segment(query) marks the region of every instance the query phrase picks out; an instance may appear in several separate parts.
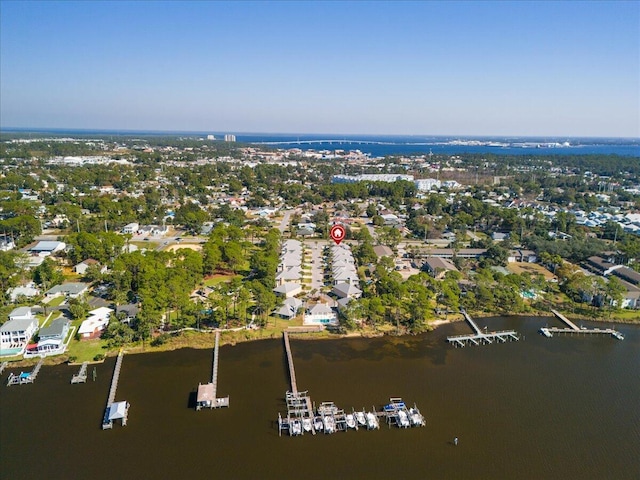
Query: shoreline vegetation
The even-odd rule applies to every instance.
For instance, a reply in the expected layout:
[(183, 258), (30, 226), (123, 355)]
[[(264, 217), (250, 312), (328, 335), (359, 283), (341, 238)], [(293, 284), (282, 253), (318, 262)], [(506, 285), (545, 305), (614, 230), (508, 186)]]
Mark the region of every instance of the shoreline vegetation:
[[(289, 330), (290, 324), (273, 326), (257, 329), (221, 329), (221, 346), (228, 345), (234, 346), (239, 343), (279, 338), (285, 330), (295, 335), (296, 340), (334, 340), (346, 338), (373, 338), (387, 336), (410, 336), (430, 332), (443, 325), (464, 321), (462, 315), (455, 314), (445, 319), (439, 318), (431, 322), (422, 330), (418, 332), (410, 332), (405, 329), (400, 330), (390, 325), (385, 325), (375, 328), (369, 326), (345, 332), (333, 332), (326, 330), (314, 332), (297, 332)], [(44, 365), (51, 366), (65, 364), (72, 366), (80, 366), (85, 360), (89, 365), (102, 364), (106, 358), (116, 356), (122, 347), (127, 354), (143, 354), (173, 351), (185, 348), (202, 349), (213, 349), (213, 335), (218, 329), (199, 330), (195, 329), (184, 329), (176, 332), (168, 332), (164, 333), (166, 340), (162, 344), (153, 346), (148, 342), (139, 342), (120, 347), (104, 348), (101, 360), (78, 359), (71, 361), (71, 356), (67, 353), (45, 358)], [(566, 314), (569, 319), (602, 323), (640, 325), (640, 319), (612, 318), (594, 318), (584, 315)], [(491, 318), (499, 316), (526, 317), (545, 317), (556, 318), (549, 312), (536, 311), (520, 314), (506, 315), (498, 313), (474, 312), (471, 318)], [(40, 361), (40, 356), (31, 359), (7, 360), (10, 368), (33, 366)]]

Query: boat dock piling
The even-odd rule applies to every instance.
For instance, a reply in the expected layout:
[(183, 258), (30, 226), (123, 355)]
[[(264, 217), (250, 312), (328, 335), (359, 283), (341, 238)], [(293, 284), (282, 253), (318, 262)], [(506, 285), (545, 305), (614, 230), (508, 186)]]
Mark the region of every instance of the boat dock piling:
[(219, 359), (219, 349), (220, 331), (216, 331), (215, 338), (214, 353), (211, 382), (208, 384), (199, 384), (196, 399), (196, 410), (199, 410), (203, 408), (212, 408), (229, 407), (229, 396), (220, 398), (216, 397), (217, 391), (217, 383)]
[(292, 353), (288, 334), (285, 330), (283, 336), (291, 384), (291, 391), (287, 391), (285, 397), (287, 409), (286, 418), (278, 413), (278, 425), (279, 437), (283, 431), (291, 436), (299, 436), (309, 432), (314, 435), (318, 432), (328, 434), (351, 429), (358, 431), (358, 424), (369, 429), (379, 429), (379, 422), (378, 417), (386, 417), (389, 424), (394, 423), (402, 427), (425, 426), (424, 418), (416, 407), (409, 409), (405, 407), (402, 399), (391, 399), (392, 408), (385, 406), (382, 411), (378, 411), (374, 408), (371, 412), (356, 412), (352, 408), (352, 413), (348, 414), (343, 410), (338, 408), (333, 402), (322, 402), (316, 410), (307, 391), (298, 392)]
[(83, 362), (79, 371), (77, 374), (74, 374), (71, 380), (71, 384), (82, 383), (86, 383), (87, 377), (87, 372), (88, 362)]
[(7, 386), (29, 384), (35, 381), (40, 369), (44, 362), (44, 357), (40, 359), (40, 360), (35, 367), (31, 372), (22, 372), (18, 375), (11, 373), (8, 378), (7, 382)]
[(540, 332), (548, 338), (552, 338), (554, 333), (562, 334), (563, 333), (571, 334), (575, 333), (580, 334), (601, 334), (610, 335), (619, 340), (624, 340), (624, 336), (619, 332), (614, 329), (606, 329), (594, 328), (590, 329), (584, 328), (580, 328), (559, 312), (555, 310), (550, 310), (554, 315), (568, 326), (568, 328), (548, 327), (544, 327), (540, 329)]
[(513, 330), (487, 332), (483, 332), (465, 310), (461, 310), (465, 319), (475, 332), (474, 334), (460, 335), (447, 337), (447, 341), (457, 347), (458, 346), (463, 347), (469, 344), (477, 345), (484, 344), (491, 344), (495, 341), (503, 343), (507, 341), (518, 341), (520, 338), (517, 333)]
[[(111, 429), (113, 426), (113, 419), (122, 419), (122, 425), (125, 426), (127, 422), (129, 404), (126, 402), (115, 402), (115, 398), (124, 354), (123, 350), (121, 349), (117, 357), (109, 392), (104, 416), (103, 418), (102, 429)], [(120, 404), (125, 404), (120, 410)]]

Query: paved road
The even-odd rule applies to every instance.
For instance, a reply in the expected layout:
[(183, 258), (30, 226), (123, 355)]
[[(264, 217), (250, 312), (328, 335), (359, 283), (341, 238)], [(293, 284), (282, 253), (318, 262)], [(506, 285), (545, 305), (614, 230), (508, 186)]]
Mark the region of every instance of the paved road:
[(289, 220), (291, 216), (297, 210), (287, 210), (284, 212), (284, 216), (278, 228), (281, 233), (285, 233), (283, 232), (288, 228), (289, 224)]
[(323, 279), (324, 275), (324, 262), (322, 254), (323, 254), (323, 246), (327, 243), (323, 242), (323, 243), (311, 241), (307, 241), (306, 244), (311, 250), (311, 289), (321, 289), (324, 285)]

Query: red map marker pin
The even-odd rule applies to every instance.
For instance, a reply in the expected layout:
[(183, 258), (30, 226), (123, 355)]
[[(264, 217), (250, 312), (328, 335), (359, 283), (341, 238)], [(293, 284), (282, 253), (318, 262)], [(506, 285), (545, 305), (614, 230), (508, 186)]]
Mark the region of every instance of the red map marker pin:
[(343, 226), (339, 225), (335, 225), (331, 228), (330, 232), (330, 236), (334, 241), (338, 246), (344, 238), (346, 234), (345, 228)]

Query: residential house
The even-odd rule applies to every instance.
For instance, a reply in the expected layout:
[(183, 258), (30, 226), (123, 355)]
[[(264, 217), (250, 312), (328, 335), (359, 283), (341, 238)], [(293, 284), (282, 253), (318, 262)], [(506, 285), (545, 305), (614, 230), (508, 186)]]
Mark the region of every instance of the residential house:
[(12, 238), (8, 237), (0, 237), (0, 251), (9, 251), (15, 248), (15, 244)]
[(71, 322), (64, 317), (60, 317), (52, 321), (50, 325), (41, 329), (38, 334), (39, 340), (36, 349), (39, 354), (54, 353), (58, 353), (63, 347), (64, 342), (69, 330)]
[(537, 262), (537, 256), (534, 251), (530, 250), (520, 249), (511, 250), (508, 255), (507, 261), (510, 263), (516, 262), (535, 263)]
[(5, 323), (0, 328), (0, 355), (17, 355), (23, 353), (29, 340), (35, 333), (38, 328), (38, 320), (34, 317), (29, 318), (24, 312), (18, 312), (15, 316)]
[(448, 271), (458, 271), (454, 264), (449, 260), (445, 258), (435, 257), (430, 257), (425, 260), (423, 268), (433, 277), (437, 279), (443, 279)]
[(635, 309), (640, 308), (640, 287), (632, 284), (624, 280), (620, 280), (620, 283), (624, 286), (626, 290), (623, 294), (622, 302), (620, 306), (622, 308), (626, 308)]
[(63, 250), (66, 248), (66, 244), (64, 242), (54, 241), (39, 241), (36, 245), (28, 249), (28, 251), (32, 256), (46, 257)]
[(608, 260), (598, 256), (593, 256), (588, 258), (585, 264), (585, 267), (592, 272), (602, 276), (606, 276), (611, 274), (615, 270), (623, 267), (622, 265), (614, 263)]
[(297, 283), (283, 283), (272, 290), (278, 295), (283, 296), (287, 298), (297, 295), (302, 292), (302, 286)]
[(501, 242), (508, 239), (511, 235), (509, 233), (497, 232), (493, 232), (491, 235), (492, 240), (495, 242)]
[(318, 303), (307, 309), (303, 321), (304, 325), (337, 325), (338, 321), (336, 313), (327, 305), (322, 303)]
[(303, 301), (294, 297), (286, 299), (283, 304), (275, 313), (280, 316), (284, 318), (289, 319), (295, 317), (298, 311), (303, 305)]
[(446, 258), (450, 259), (454, 257), (463, 258), (473, 258), (478, 259), (486, 254), (486, 249), (482, 249), (470, 248), (457, 250), (445, 248), (433, 248), (423, 252), (413, 255), (417, 258), (433, 257)]
[(85, 340), (98, 338), (106, 328), (108, 325), (111, 314), (113, 310), (106, 307), (100, 307), (89, 312), (89, 317), (83, 321), (78, 330), (81, 340)]
[(55, 286), (46, 292), (45, 293), (46, 298), (54, 298), (63, 295), (68, 298), (76, 298), (81, 296), (86, 293), (88, 288), (88, 284), (79, 282), (74, 283), (67, 283)]
[(40, 295), (40, 291), (32, 281), (26, 285), (13, 287), (7, 290), (7, 294), (8, 294), (11, 302), (15, 302), (21, 296), (32, 298)]
[(126, 305), (121, 305), (116, 307), (116, 315), (119, 319), (122, 317), (121, 321), (128, 324), (135, 319), (137, 314), (139, 311), (139, 307), (135, 304), (128, 304)]
[(123, 235), (124, 234), (130, 234), (135, 235), (137, 232), (139, 228), (139, 224), (134, 222), (135, 223), (130, 223), (124, 226), (122, 230)]
[(100, 267), (100, 273), (106, 273), (108, 267), (104, 266), (100, 266), (100, 262), (94, 259), (90, 258), (85, 260), (74, 266), (74, 270), (77, 274), (81, 275), (85, 275), (90, 266), (96, 266)]
[(22, 307), (18, 307), (11, 311), (9, 315), (9, 320), (31, 320), (35, 318), (35, 316), (31, 308), (31, 307), (24, 306)]
[(341, 283), (332, 288), (332, 293), (341, 299), (347, 298), (356, 299), (362, 297), (362, 291), (358, 287), (351, 283)]
[(612, 274), (629, 283), (633, 285), (640, 285), (640, 273), (628, 267), (624, 266), (620, 266), (620, 268), (617, 268), (612, 271)]
[(385, 257), (383, 256), (393, 257), (395, 256), (393, 250), (389, 247), (385, 245), (378, 245), (374, 247), (373, 248), (373, 249), (378, 258)]

